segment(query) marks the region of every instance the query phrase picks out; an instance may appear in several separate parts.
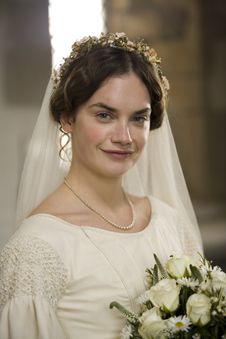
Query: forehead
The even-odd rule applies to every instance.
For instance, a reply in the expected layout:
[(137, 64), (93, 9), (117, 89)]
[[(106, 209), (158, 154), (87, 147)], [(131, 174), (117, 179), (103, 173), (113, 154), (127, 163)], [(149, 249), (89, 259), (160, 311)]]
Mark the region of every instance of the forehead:
[(90, 105), (100, 101), (110, 105), (110, 106), (117, 107), (121, 105), (131, 106), (133, 108), (142, 108), (150, 106), (150, 96), (148, 91), (145, 85), (139, 77), (134, 73), (130, 73), (122, 75), (113, 76), (106, 79), (98, 89), (92, 96), (88, 101), (87, 104)]

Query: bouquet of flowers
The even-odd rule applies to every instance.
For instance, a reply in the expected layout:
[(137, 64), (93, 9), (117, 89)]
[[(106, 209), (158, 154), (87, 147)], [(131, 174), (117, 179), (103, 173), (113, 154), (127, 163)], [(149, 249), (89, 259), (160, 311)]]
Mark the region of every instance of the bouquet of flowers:
[(200, 255), (200, 263), (196, 265), (193, 258), (185, 255), (175, 256), (171, 256), (164, 266), (155, 254), (154, 255), (156, 264), (151, 268), (146, 270), (147, 276), (147, 289), (145, 293), (139, 297), (137, 301), (140, 306), (140, 311), (138, 315), (126, 309), (120, 304), (115, 301), (110, 304), (110, 308), (116, 307), (126, 318), (127, 322), (121, 333), (122, 339), (161, 339), (170, 338), (181, 339), (226, 338), (226, 275), (219, 267), (215, 266)]

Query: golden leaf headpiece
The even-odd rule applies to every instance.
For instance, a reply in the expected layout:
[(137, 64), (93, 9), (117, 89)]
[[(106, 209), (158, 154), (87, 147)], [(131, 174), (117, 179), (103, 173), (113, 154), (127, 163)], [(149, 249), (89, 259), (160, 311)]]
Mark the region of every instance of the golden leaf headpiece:
[(60, 82), (65, 73), (68, 69), (72, 62), (77, 58), (87, 53), (96, 45), (104, 47), (108, 46), (122, 49), (142, 55), (147, 62), (156, 66), (160, 79), (165, 90), (168, 91), (169, 89), (169, 85), (168, 81), (165, 76), (163, 76), (160, 66), (161, 60), (157, 55), (156, 51), (145, 43), (143, 40), (136, 41), (132, 41), (127, 37), (125, 33), (121, 32), (122, 33), (101, 33), (100, 37), (98, 38), (94, 36), (89, 36), (77, 41), (72, 45), (72, 49), (69, 57), (65, 58), (63, 64), (60, 65), (58, 69), (53, 71), (52, 78), (54, 84), (54, 88), (56, 88)]

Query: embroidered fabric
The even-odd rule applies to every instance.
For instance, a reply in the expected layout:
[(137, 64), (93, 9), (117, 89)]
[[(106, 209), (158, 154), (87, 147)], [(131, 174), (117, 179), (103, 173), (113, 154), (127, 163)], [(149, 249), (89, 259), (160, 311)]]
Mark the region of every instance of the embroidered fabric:
[(35, 296), (38, 295), (45, 298), (53, 308), (56, 308), (58, 300), (59, 300), (67, 284), (68, 276), (66, 268), (58, 255), (50, 245), (41, 239), (24, 235), (20, 235), (11, 239), (2, 251), (0, 258), (0, 265), (1, 269), (0, 274), (0, 310), (10, 298), (26, 295)]

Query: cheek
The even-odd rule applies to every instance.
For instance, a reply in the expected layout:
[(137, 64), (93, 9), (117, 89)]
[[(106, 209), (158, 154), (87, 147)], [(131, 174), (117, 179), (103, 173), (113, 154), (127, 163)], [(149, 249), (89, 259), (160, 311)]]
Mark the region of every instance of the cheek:
[(149, 134), (149, 129), (147, 128), (143, 129), (145, 130), (140, 131), (137, 134), (136, 141), (137, 139), (137, 146), (142, 150), (145, 146), (148, 140)]
[(94, 144), (96, 143), (97, 144), (103, 140), (105, 136), (104, 130), (94, 126), (93, 126), (89, 128), (85, 128), (84, 130), (81, 130), (81, 132), (85, 137), (86, 140), (88, 141), (88, 140)]
[(74, 136), (75, 146), (79, 147), (83, 152), (85, 152), (101, 143), (104, 139), (104, 135), (105, 135), (104, 131), (99, 128), (95, 126), (89, 127), (79, 125), (81, 126), (78, 126), (74, 133), (75, 133)]

